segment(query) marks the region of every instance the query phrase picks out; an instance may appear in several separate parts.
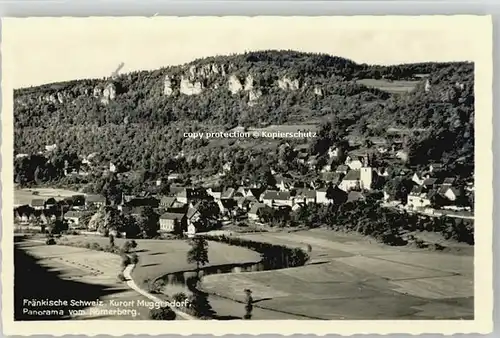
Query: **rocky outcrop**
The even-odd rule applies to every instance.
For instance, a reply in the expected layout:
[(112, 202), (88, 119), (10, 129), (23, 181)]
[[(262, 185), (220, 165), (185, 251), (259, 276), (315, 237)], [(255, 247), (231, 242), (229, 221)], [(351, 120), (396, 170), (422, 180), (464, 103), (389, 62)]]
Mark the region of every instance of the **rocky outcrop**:
[(254, 80), (253, 76), (249, 74), (246, 78), (245, 81), (244, 90), (246, 91), (250, 91), (254, 89)]
[(248, 105), (250, 106), (254, 106), (257, 102), (260, 97), (262, 96), (262, 91), (253, 89), (249, 91)]
[(234, 74), (230, 76), (228, 82), (228, 88), (232, 95), (239, 93), (244, 88), (240, 80)]
[(164, 85), (164, 89), (163, 91), (164, 95), (170, 96), (172, 95), (174, 90), (173, 91), (173, 86), (171, 77), (168, 75), (165, 76)]
[(188, 95), (198, 95), (202, 93), (204, 88), (202, 83), (198, 81), (191, 81), (190, 79), (183, 77), (181, 77), (180, 86), (179, 90), (181, 94)]
[(323, 96), (323, 90), (319, 87), (315, 87), (314, 90), (314, 94), (318, 96)]
[(300, 89), (300, 84), (298, 79), (291, 79), (285, 76), (284, 78), (278, 79), (278, 87), (284, 90), (296, 90)]
[(111, 101), (115, 99), (116, 95), (116, 86), (112, 83), (108, 83), (102, 92), (101, 103), (105, 104), (105, 105), (109, 103)]

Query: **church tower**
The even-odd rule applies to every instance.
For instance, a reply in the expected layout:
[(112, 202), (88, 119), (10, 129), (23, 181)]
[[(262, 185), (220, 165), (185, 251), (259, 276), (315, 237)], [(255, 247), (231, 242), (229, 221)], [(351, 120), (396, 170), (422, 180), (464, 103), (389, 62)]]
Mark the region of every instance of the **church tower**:
[(366, 190), (370, 190), (373, 180), (373, 170), (371, 166), (370, 159), (368, 154), (367, 153), (363, 159), (363, 165), (360, 169), (360, 184), (362, 189)]

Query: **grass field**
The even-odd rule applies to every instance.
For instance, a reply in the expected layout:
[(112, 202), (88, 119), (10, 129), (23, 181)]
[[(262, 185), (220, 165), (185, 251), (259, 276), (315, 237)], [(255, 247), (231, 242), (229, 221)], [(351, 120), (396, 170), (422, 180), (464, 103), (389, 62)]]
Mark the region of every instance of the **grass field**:
[(368, 87), (375, 88), (385, 91), (393, 93), (400, 93), (409, 92), (413, 90), (420, 81), (391, 81), (380, 79), (361, 79), (356, 82)]
[[(183, 240), (136, 240), (138, 245), (136, 251), (140, 260), (132, 274), (134, 281), (145, 288), (144, 280), (148, 279), (152, 280), (166, 274), (182, 271), (195, 270), (196, 265), (187, 263), (187, 253), (190, 247), (187, 241)], [(234, 263), (246, 263), (259, 262), (261, 258), (259, 254), (250, 250), (215, 242), (209, 242), (209, 262), (206, 266), (212, 266), (229, 264)], [(109, 245), (109, 239), (104, 237), (96, 236), (65, 236), (61, 243), (68, 242), (93, 243), (97, 243), (102, 247)], [(114, 243), (118, 246), (122, 246), (126, 239), (116, 239)]]
[[(14, 281), (15, 317), (18, 320), (68, 319), (72, 317), (79, 319), (133, 320), (149, 318), (149, 309), (134, 302), (134, 306), (123, 306), (112, 303), (114, 301), (134, 301), (141, 300), (148, 301), (148, 299), (132, 290), (123, 282), (118, 281), (117, 274), (121, 272), (119, 256), (107, 253), (66, 246), (53, 245), (49, 246), (42, 243), (32, 242), (16, 242), (14, 255), (15, 271)], [(69, 305), (56, 308), (62, 311), (62, 315), (54, 314), (42, 317), (24, 313), (22, 309), (33, 309), (22, 305), (24, 299), (38, 299), (67, 300)], [(72, 305), (71, 301), (94, 301), (100, 299), (103, 305), (99, 306), (76, 304)], [(121, 311), (118, 315), (109, 311)], [(53, 306), (45, 310), (55, 310)], [(39, 307), (35, 310), (44, 310)], [(76, 311), (73, 315), (70, 311)]]
[[(52, 198), (59, 200), (72, 196), (76, 194), (82, 194), (75, 191), (53, 188), (32, 188), (30, 189), (18, 189), (14, 190), (14, 205), (21, 205), (30, 204), (33, 199), (41, 198), (45, 199)], [(39, 192), (36, 196), (33, 192)]]
[(472, 255), (455, 255), (423, 251), (418, 249), (389, 247), (375, 243), (355, 235), (346, 235), (320, 230), (311, 230), (294, 233), (267, 233), (238, 235), (245, 238), (293, 246), (302, 246), (306, 243), (312, 246), (311, 263), (303, 267), (263, 272), (251, 272), (235, 274), (211, 275), (204, 278), (203, 286), (206, 291), (225, 297), (241, 301), (243, 296), (238, 290), (245, 288), (251, 289), (259, 307), (323, 319), (444, 319), (473, 318), (474, 308), (473, 259)]

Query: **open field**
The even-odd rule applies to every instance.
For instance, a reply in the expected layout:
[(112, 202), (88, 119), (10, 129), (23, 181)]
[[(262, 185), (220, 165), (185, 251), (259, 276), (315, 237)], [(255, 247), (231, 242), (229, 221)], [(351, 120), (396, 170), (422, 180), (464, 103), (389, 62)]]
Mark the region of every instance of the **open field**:
[[(166, 274), (182, 271), (190, 271), (195, 270), (196, 264), (188, 264), (186, 258), (190, 247), (186, 240), (140, 240), (136, 240), (137, 244), (136, 252), (139, 257), (139, 262), (132, 273), (133, 279), (140, 285), (144, 286), (144, 279), (154, 279)], [(210, 266), (223, 265), (235, 263), (248, 263), (259, 262), (261, 258), (259, 254), (250, 250), (215, 242), (209, 242), (209, 262), (206, 266)], [(109, 238), (98, 236), (66, 236), (60, 243), (69, 242), (98, 243), (102, 248), (109, 244)], [(115, 245), (122, 246), (126, 239), (115, 239)]]
[[(153, 280), (159, 277), (170, 273), (195, 270), (195, 264), (187, 264), (186, 257), (189, 246), (186, 241), (180, 240), (135, 240), (138, 244), (136, 252), (139, 256), (139, 261), (132, 273), (132, 278), (143, 289), (148, 290), (145, 280)], [(259, 254), (250, 250), (215, 242), (209, 242), (209, 264), (205, 267), (238, 263), (250, 263), (259, 262), (261, 258)], [(209, 296), (210, 305), (220, 318), (237, 319), (244, 315), (244, 305), (230, 300), (215, 296)], [(275, 311), (263, 309), (255, 309), (253, 313), (253, 319), (306, 319), (301, 316), (297, 316)], [(96, 242), (103, 246), (108, 245), (108, 239), (103, 237), (85, 236), (66, 236), (68, 242), (85, 242), (92, 243)], [(187, 293), (186, 289), (180, 286), (170, 285), (166, 291), (170, 294), (181, 292)], [(125, 239), (116, 239), (115, 244), (119, 246), (123, 245)], [(242, 293), (243, 289), (237, 291)]]
[[(244, 313), (244, 288), (252, 289), (255, 303), (252, 319), (472, 319), (474, 314), (473, 250), (464, 250), (461, 256), (406, 247), (390, 247), (377, 243), (357, 234), (343, 234), (325, 230), (317, 229), (307, 231), (241, 234), (232, 234), (247, 239), (297, 247), (312, 246), (311, 259), (306, 266), (281, 270), (208, 275), (202, 279), (201, 287), (210, 294), (209, 301), (218, 318), (239, 319)], [(57, 268), (70, 269), (78, 282), (95, 283), (114, 285), (105, 290), (118, 288), (116, 278), (119, 256), (71, 247), (41, 245), (36, 251)], [(139, 261), (131, 276), (142, 289), (147, 289), (146, 281), (171, 273), (194, 270), (196, 265), (187, 263), (186, 256), (189, 246), (185, 240), (137, 240)], [(209, 245), (209, 266), (258, 262), (261, 255), (249, 250), (211, 241)], [(109, 240), (105, 237), (89, 236), (67, 236), (60, 241), (95, 243), (106, 246)], [(166, 290), (168, 294), (187, 291), (181, 286), (168, 285)], [(116, 245), (122, 246), (125, 239), (116, 239)], [(56, 255), (62, 256), (62, 261), (57, 261)], [(102, 290), (104, 300), (109, 296)]]
[(372, 242), (360, 237), (319, 230), (311, 230), (294, 233), (269, 233), (237, 235), (244, 238), (294, 246), (303, 246), (306, 242), (312, 246), (311, 263), (303, 267), (273, 271), (237, 273), (206, 276), (203, 281), (203, 287), (206, 291), (225, 297), (241, 301), (243, 296), (238, 290), (245, 288), (253, 290), (254, 299), (258, 301), (256, 306), (324, 319), (472, 319), (474, 311), (473, 256), (460, 256), (414, 249), (389, 247)]
[[(15, 320), (55, 320), (75, 318), (80, 319), (114, 319), (129, 320), (148, 319), (149, 308), (135, 304), (131, 306), (121, 306), (112, 303), (118, 301), (136, 301), (141, 300), (148, 301), (148, 299), (132, 290), (124, 283), (118, 281), (117, 274), (121, 272), (120, 265), (120, 257), (112, 254), (85, 249), (54, 245), (49, 246), (42, 243), (28, 241), (15, 243), (14, 263), (16, 267), (14, 283), (15, 315)], [(23, 313), (23, 309), (40, 310), (44, 308), (23, 306), (23, 300), (41, 300), (45, 299), (56, 300), (67, 300), (69, 305), (58, 307), (62, 312), (43, 316)], [(101, 300), (103, 304), (96, 306), (89, 304), (71, 304), (72, 301), (89, 301)], [(108, 311), (122, 311), (118, 316)], [(45, 308), (53, 310), (55, 306)], [(69, 311), (77, 311), (73, 315)]]
[(420, 81), (391, 81), (380, 79), (360, 79), (356, 83), (369, 87), (393, 93), (400, 93), (409, 92), (413, 90)]
[[(69, 190), (53, 188), (32, 188), (28, 189), (18, 189), (14, 190), (14, 206), (30, 204), (33, 199), (41, 198), (45, 199), (52, 198), (59, 200), (72, 196), (76, 194), (83, 194), (78, 192)], [(38, 196), (33, 194), (34, 191), (38, 192)]]

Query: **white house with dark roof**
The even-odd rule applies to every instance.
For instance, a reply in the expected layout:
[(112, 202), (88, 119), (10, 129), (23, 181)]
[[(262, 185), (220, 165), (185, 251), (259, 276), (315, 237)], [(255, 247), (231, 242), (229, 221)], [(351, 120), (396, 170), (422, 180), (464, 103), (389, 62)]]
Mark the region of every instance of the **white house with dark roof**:
[(270, 206), (268, 207), (287, 206), (293, 207), (293, 199), (290, 192), (286, 191), (277, 191), (267, 190), (262, 197), (262, 200), (264, 204)]
[(218, 186), (220, 187), (210, 187), (206, 189), (207, 194), (217, 200), (217, 199), (221, 199), (223, 190), (222, 191), (222, 187)]
[(101, 195), (88, 195), (86, 196), (85, 197), (85, 204), (86, 208), (88, 208), (92, 206), (101, 207), (106, 205), (107, 204), (106, 197)]
[(248, 213), (248, 217), (250, 220), (257, 221), (259, 220), (260, 214), (262, 210), (269, 207), (266, 204), (262, 203), (255, 203), (251, 208), (249, 212)]
[(184, 213), (167, 212), (161, 215), (159, 219), (159, 233), (168, 233), (179, 232), (185, 229), (186, 223), (186, 217)]
[(442, 170), (445, 167), (440, 163), (433, 163), (429, 165), (429, 172), (434, 172)]
[(419, 186), (414, 186), (409, 195), (408, 193), (407, 200), (407, 205), (412, 208), (423, 208), (431, 206), (432, 202), (431, 201), (431, 197), (436, 193), (434, 192), (426, 191), (425, 187)]
[(347, 192), (354, 189), (361, 189), (361, 181), (360, 183), (361, 174), (360, 170), (352, 170), (347, 173), (347, 174), (342, 180), (339, 185), (340, 189)]
[(297, 190), (295, 195), (294, 198), (294, 204), (299, 203), (309, 204), (310, 203), (316, 203), (316, 192), (315, 190), (307, 189), (301, 189)]
[(43, 199), (33, 199), (30, 204), (31, 207), (36, 210), (44, 210), (45, 208), (45, 200)]

